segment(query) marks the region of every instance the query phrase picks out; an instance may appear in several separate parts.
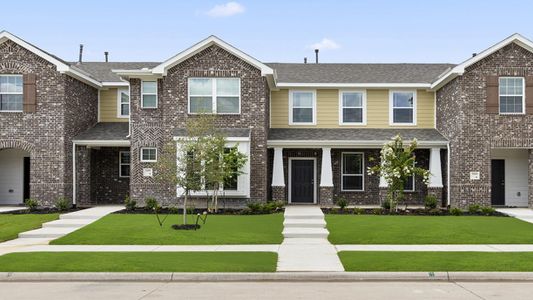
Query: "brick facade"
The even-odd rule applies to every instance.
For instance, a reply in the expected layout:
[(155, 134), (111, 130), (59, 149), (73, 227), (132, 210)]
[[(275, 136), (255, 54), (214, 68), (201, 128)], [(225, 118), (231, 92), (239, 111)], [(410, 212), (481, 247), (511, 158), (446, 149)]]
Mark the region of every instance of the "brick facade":
[[(221, 200), (226, 206), (241, 206), (250, 201), (267, 201), (267, 150), (266, 146), (268, 123), (268, 85), (258, 69), (217, 46), (213, 45), (168, 70), (167, 75), (158, 80), (158, 109), (141, 109), (141, 81), (137, 79), (130, 79), (131, 93), (131, 113), (132, 135), (131, 151), (132, 155), (132, 172), (130, 192), (132, 198), (142, 204), (146, 197), (153, 196), (165, 203), (175, 202), (175, 188), (157, 182), (154, 178), (142, 176), (142, 168), (155, 168), (154, 164), (140, 162), (140, 148), (144, 146), (154, 146), (160, 149), (167, 143), (172, 142), (174, 128), (185, 128), (187, 119), (195, 116), (188, 114), (188, 78), (195, 77), (236, 77), (241, 79), (241, 115), (217, 115), (216, 125), (221, 128), (251, 128), (250, 163), (250, 199), (237, 198)], [(197, 199), (195, 206), (205, 206), (205, 199)]]
[[(510, 115), (488, 114), (486, 110), (486, 76), (533, 76), (533, 54), (516, 44), (512, 43), (467, 68), (462, 76), (456, 78), (437, 91), (437, 128), (450, 142), (450, 188), (451, 206), (463, 208), (475, 203), (487, 206), (491, 206), (491, 148), (533, 148), (533, 115)], [(470, 171), (480, 172), (480, 180), (470, 180)]]
[(35, 113), (4, 112), (0, 114), (0, 148), (15, 148), (25, 150), (30, 153), (30, 197), (34, 198), (42, 205), (51, 205), (60, 197), (72, 198), (72, 146), (71, 141), (72, 137), (96, 123), (97, 95), (97, 90), (85, 84), (57, 71), (56, 66), (11, 41), (0, 44), (0, 74), (25, 74), (32, 73), (36, 75), (37, 104)]

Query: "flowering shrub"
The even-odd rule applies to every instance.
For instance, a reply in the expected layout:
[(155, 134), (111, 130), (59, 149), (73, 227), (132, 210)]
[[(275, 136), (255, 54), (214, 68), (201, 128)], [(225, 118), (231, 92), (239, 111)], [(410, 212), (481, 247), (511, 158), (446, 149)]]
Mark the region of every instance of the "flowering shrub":
[(420, 176), (424, 183), (428, 183), (430, 174), (428, 170), (416, 166), (414, 151), (417, 147), (417, 140), (413, 139), (409, 145), (405, 147), (401, 135), (396, 135), (393, 139), (384, 145), (380, 153), (381, 164), (368, 168), (368, 174), (381, 176), (387, 182), (388, 186), (387, 200), (390, 211), (396, 210), (398, 203), (404, 199), (404, 187), (409, 177), (414, 176)]

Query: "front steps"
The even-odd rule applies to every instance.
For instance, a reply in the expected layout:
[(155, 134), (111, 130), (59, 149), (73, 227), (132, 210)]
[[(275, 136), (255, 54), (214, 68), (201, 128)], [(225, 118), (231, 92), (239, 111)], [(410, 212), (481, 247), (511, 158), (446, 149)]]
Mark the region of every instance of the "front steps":
[(313, 206), (293, 206), (285, 208), (284, 221), (284, 225), (283, 236), (286, 238), (327, 238), (329, 232), (325, 229), (326, 225), (323, 214), (319, 207)]

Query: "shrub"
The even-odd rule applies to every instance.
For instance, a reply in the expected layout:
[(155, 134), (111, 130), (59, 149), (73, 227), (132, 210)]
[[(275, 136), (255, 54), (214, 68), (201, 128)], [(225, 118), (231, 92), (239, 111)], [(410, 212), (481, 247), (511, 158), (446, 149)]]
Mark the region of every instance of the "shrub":
[(187, 214), (194, 214), (196, 209), (197, 208), (193, 205), (188, 205), (186, 209), (187, 210)]
[(32, 198), (27, 198), (29, 199), (25, 199), (24, 202), (25, 206), (31, 211), (35, 211), (38, 206), (38, 201)]
[(160, 208), (158, 202), (155, 198), (151, 197), (149, 197), (145, 199), (145, 208), (148, 210), (154, 211), (159, 209)]
[(455, 207), (450, 210), (450, 214), (455, 216), (459, 216), (463, 215), (463, 211), (460, 209), (456, 207)]
[(437, 198), (433, 195), (427, 195), (424, 200), (424, 204), (426, 209), (433, 209), (437, 207)]
[(381, 215), (384, 209), (382, 208), (374, 208), (373, 210), (373, 214), (377, 215)]
[(56, 200), (55, 205), (56, 209), (60, 211), (64, 211), (68, 210), (68, 209), (70, 205), (70, 203), (66, 198), (62, 197), (61, 197)]
[(353, 213), (357, 215), (360, 215), (364, 213), (366, 211), (362, 208), (360, 208), (356, 207), (355, 209), (354, 207)]
[(469, 205), (468, 210), (469, 213), (472, 214), (476, 214), (481, 212), (481, 206), (478, 204), (471, 204), (473, 205)]
[(390, 210), (390, 206), (391, 208), (390, 204), (391, 204), (389, 199), (385, 200), (385, 201), (381, 203), (381, 206), (383, 209)]
[(347, 207), (348, 203), (345, 197), (341, 196), (338, 196), (335, 202), (338, 207), (339, 205), (340, 210), (344, 210)]
[(268, 214), (273, 213), (281, 209), (284, 205), (284, 203), (280, 201), (273, 201), (265, 203), (256, 202), (252, 202), (247, 204), (248, 209), (243, 211), (244, 214)]
[(126, 210), (131, 211), (135, 210), (137, 202), (133, 200), (131, 200), (129, 196), (126, 196), (125, 201), (124, 199), (124, 204), (126, 208)]
[(495, 214), (496, 212), (496, 210), (494, 208), (490, 207), (481, 207), (481, 213), (484, 215), (490, 216)]

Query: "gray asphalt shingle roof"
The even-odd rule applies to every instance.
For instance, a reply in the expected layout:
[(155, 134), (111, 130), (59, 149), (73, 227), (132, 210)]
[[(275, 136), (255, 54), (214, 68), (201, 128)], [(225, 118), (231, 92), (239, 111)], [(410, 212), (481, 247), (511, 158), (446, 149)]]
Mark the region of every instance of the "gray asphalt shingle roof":
[[(219, 129), (225, 137), (249, 137), (250, 135), (250, 129), (248, 128), (221, 128)], [(187, 130), (184, 128), (176, 128), (174, 131), (174, 136), (181, 137), (187, 136)]]
[(453, 64), (411, 64), (407, 63), (389, 64), (364, 64), (322, 63), (316, 64), (310, 63), (306, 64), (300, 63), (268, 63), (276, 72), (278, 82), (289, 83), (432, 83), (442, 74), (450, 68), (454, 66)]
[(128, 140), (127, 136), (129, 135), (129, 126), (128, 122), (106, 122), (104, 123), (98, 123), (93, 127), (80, 134), (73, 139), (75, 140)]
[(415, 138), (420, 141), (428, 141), (445, 142), (448, 140), (435, 129), (382, 129), (360, 128), (356, 129), (348, 128), (331, 129), (315, 128), (271, 128), (269, 132), (268, 140), (346, 140), (369, 141), (384, 141), (389, 140), (399, 133), (404, 139), (411, 140)]
[(153, 68), (161, 63), (155, 62), (90, 62), (82, 62), (81, 64), (75, 63), (71, 63), (71, 65), (89, 74), (93, 77), (99, 81), (104, 82), (117, 82), (121, 81), (120, 77), (112, 72), (113, 69), (132, 69)]

